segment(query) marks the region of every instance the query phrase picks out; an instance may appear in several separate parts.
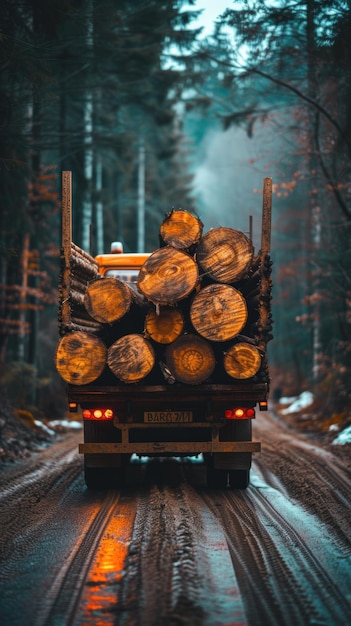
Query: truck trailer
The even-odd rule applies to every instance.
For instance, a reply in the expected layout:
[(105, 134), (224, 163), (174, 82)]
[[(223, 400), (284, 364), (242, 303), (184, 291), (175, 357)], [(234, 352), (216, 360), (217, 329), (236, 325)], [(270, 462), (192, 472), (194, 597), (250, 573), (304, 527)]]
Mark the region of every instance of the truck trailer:
[(65, 383), (69, 411), (82, 413), (85, 440), (78, 446), (84, 460), (85, 483), (89, 489), (123, 486), (131, 457), (202, 457), (205, 464), (208, 488), (244, 489), (249, 485), (252, 453), (260, 451), (260, 442), (252, 440), (252, 424), (257, 411), (267, 411), (270, 381), (266, 346), (272, 337), (270, 234), (271, 230), (272, 178), (263, 179), (261, 247), (256, 255), (252, 242), (252, 220), (249, 235), (226, 226), (203, 233), (203, 224), (198, 217), (182, 209), (172, 209), (166, 214), (159, 231), (160, 247), (150, 253), (123, 253), (121, 244), (115, 242), (109, 253), (95, 257), (72, 242), (72, 172), (65, 170), (62, 174), (62, 238), (58, 317), (59, 339), (55, 355), (56, 368)]

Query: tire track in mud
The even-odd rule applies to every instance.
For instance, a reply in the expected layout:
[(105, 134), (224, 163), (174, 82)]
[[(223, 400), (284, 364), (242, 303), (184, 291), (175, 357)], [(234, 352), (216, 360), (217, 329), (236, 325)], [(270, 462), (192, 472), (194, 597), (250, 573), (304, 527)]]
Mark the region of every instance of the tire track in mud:
[[(336, 451), (315, 445), (297, 434), (293, 434), (282, 422), (267, 414), (256, 424), (256, 432), (262, 441), (262, 452), (254, 457), (254, 466), (269, 484), (274, 486), (282, 492), (302, 503), (305, 508), (329, 526), (331, 532), (337, 541), (350, 551), (351, 521), (351, 468), (346, 465), (347, 458), (344, 453), (342, 460), (338, 458)], [(274, 430), (274, 438), (269, 434)]]
[(134, 626), (222, 626), (246, 623), (243, 607), (226, 541), (220, 525), (193, 488), (183, 482), (172, 485), (172, 481), (161, 482), (157, 479), (141, 490), (132, 539), (125, 565), (125, 573), (121, 585), (117, 624)]
[(119, 493), (109, 492), (103, 502), (95, 517), (91, 520), (90, 524), (70, 555), (65, 561), (52, 586), (47, 592), (45, 604), (36, 616), (35, 625), (40, 626), (58, 624), (73, 625), (78, 611), (80, 599), (88, 572), (98, 547), (116, 509), (119, 499)]
[[(79, 477), (81, 473), (81, 464), (77, 458), (77, 452), (71, 449), (71, 445), (69, 441), (61, 445), (53, 447), (52, 458), (47, 458), (47, 450), (40, 457), (31, 459), (27, 465), (21, 465), (15, 468), (15, 471), (4, 474), (0, 494), (1, 520), (1, 532), (0, 551), (1, 571), (7, 572), (14, 567), (16, 559), (18, 559), (39, 539), (45, 528), (51, 521), (60, 502), (66, 498), (67, 485), (74, 483)], [(0, 583), (2, 578), (0, 572)]]
[[(297, 528), (289, 523), (286, 516), (291, 504), (286, 509), (282, 506), (279, 512), (269, 500), (270, 494), (264, 496), (259, 488), (252, 486), (244, 493), (223, 492), (212, 497), (207, 493), (203, 493), (204, 500), (222, 522), (246, 611), (248, 623), (257, 626), (268, 624), (275, 626), (294, 626), (298, 624), (347, 624), (351, 609), (351, 603), (340, 590), (336, 582), (342, 573), (337, 571), (341, 562), (330, 563), (330, 572), (327, 564), (322, 564), (313, 550), (309, 547)], [(346, 561), (343, 569), (350, 582), (349, 568)], [(278, 505), (282, 505), (283, 495), (278, 501)], [(268, 488), (263, 484), (263, 491)]]

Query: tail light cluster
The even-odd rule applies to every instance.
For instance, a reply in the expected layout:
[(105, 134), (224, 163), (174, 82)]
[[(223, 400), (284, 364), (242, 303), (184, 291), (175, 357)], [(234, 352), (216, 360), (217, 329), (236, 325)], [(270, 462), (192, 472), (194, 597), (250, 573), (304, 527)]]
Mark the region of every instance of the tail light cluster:
[(225, 410), (225, 418), (230, 420), (243, 419), (251, 419), (255, 418), (255, 409), (250, 407), (246, 407), (244, 408), (237, 408), (229, 409)]
[(89, 420), (104, 421), (113, 419), (114, 415), (113, 410), (109, 408), (95, 408), (93, 409), (84, 409), (82, 412), (83, 417), (85, 420)]

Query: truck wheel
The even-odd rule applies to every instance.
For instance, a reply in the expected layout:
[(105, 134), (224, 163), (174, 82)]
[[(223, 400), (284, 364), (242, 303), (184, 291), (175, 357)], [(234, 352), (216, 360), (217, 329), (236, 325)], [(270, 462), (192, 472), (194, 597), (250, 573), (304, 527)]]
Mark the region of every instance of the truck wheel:
[(227, 478), (228, 472), (227, 470), (219, 469), (213, 467), (212, 463), (207, 464), (207, 484), (208, 488), (219, 489), (224, 489), (227, 485)]
[(232, 489), (245, 489), (248, 487), (250, 480), (250, 470), (229, 470), (229, 484)]
[(96, 467), (89, 467), (85, 466), (84, 470), (85, 482), (88, 489), (97, 490), (116, 488), (120, 486), (123, 482), (124, 468)]

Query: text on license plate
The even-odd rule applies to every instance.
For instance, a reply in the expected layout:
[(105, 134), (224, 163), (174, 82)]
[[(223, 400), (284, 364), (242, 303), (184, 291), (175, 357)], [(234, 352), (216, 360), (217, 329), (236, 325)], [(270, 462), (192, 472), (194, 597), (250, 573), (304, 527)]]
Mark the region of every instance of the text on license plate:
[(150, 411), (148, 412), (144, 412), (144, 423), (184, 423), (193, 421), (193, 416), (191, 411)]

